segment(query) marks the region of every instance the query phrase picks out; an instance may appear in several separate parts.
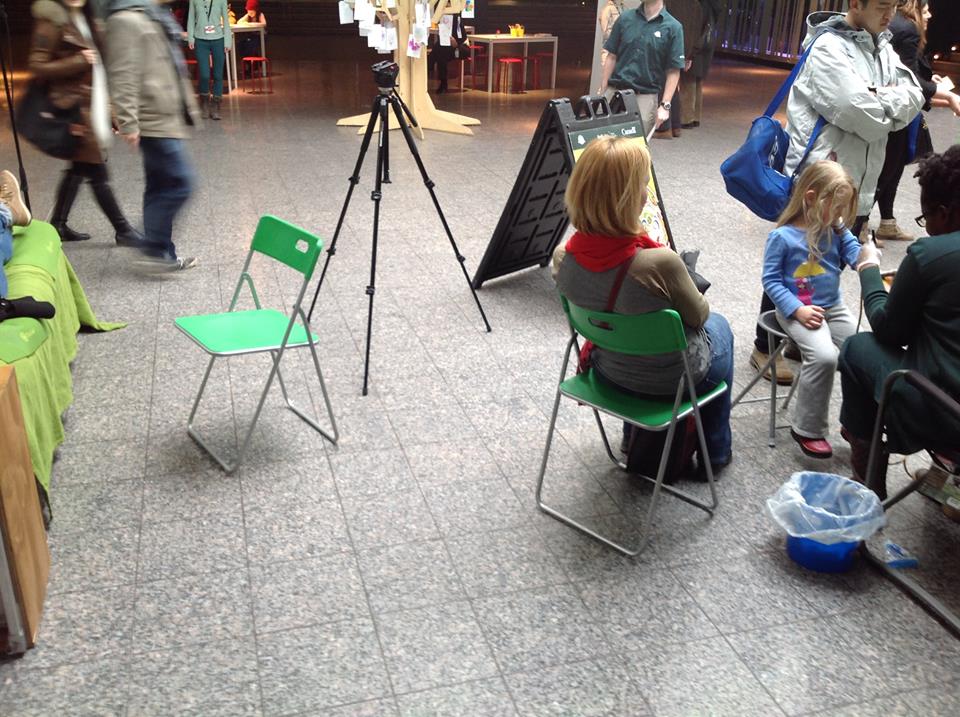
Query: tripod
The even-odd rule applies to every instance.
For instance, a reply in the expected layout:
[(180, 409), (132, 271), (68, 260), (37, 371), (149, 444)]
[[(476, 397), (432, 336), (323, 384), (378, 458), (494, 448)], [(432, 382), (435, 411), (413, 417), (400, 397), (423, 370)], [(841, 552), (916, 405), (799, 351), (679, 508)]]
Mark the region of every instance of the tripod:
[(491, 328), (465, 266), (465, 257), (460, 253), (435, 192), (435, 184), (428, 175), (409, 126), (418, 126), (416, 120), (394, 87), (379, 87), (379, 94), (375, 97), (355, 168), (349, 180), (350, 185), (311, 305), (307, 318), (309, 323), (312, 318), (317, 299), (332, 258), (336, 252), (337, 244), (354, 190), (358, 184), (360, 172), (378, 120), (380, 124), (375, 185), (371, 198), (374, 203), (374, 209), (370, 279), (366, 292), (369, 298), (366, 338), (363, 392), (364, 397), (368, 394), (368, 384), (376, 274), (380, 207), (382, 196), (382, 185), (391, 183), (389, 157), (389, 112), (392, 108), (407, 144), (429, 193), (460, 267), (488, 332)]
[(0, 50), (0, 71), (3, 81), (6, 101), (8, 106), (10, 121), (18, 163), (20, 185), (26, 206), (30, 209), (30, 201), (27, 177), (23, 161), (16, 123), (11, 84), (9, 77), (5, 51), (10, 51), (12, 66), (12, 55), (13, 51), (11, 41), (9, 23), (4, 2), (0, 0), (0, 20), (4, 27), (6, 47)]

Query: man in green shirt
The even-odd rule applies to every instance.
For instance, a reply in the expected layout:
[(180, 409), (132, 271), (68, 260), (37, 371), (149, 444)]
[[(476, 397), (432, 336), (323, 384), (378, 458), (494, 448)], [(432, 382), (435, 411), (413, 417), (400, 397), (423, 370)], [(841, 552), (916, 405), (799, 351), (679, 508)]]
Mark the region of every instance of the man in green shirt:
[(670, 119), (671, 99), (677, 88), (681, 71), (685, 64), (683, 31), (679, 22), (666, 11), (663, 0), (645, 0), (638, 9), (622, 13), (604, 45), (607, 55), (604, 65), (600, 93), (612, 94), (613, 89), (631, 89), (636, 93), (639, 101), (642, 121), (646, 133)]

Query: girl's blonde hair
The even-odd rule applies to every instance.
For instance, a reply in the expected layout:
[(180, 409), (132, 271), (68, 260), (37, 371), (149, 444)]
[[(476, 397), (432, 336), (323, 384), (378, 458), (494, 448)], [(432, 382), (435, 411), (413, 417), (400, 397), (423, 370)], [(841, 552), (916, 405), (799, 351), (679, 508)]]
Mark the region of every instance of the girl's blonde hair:
[(614, 237), (636, 236), (645, 233), (639, 219), (646, 199), (646, 186), (650, 176), (651, 162), (650, 155), (643, 142), (619, 137), (602, 137), (591, 142), (576, 163), (566, 189), (565, 204), (572, 224), (579, 231), (589, 234)]
[[(805, 225), (807, 242), (810, 249), (811, 260), (819, 261), (831, 246), (833, 235), (830, 219), (839, 212), (839, 216), (848, 227), (855, 221), (858, 204), (858, 190), (849, 174), (836, 161), (822, 160), (806, 167), (794, 187), (788, 204), (778, 219), (777, 226), (801, 223)], [(814, 192), (814, 200), (807, 200), (807, 193)], [(824, 218), (829, 209), (829, 217)]]

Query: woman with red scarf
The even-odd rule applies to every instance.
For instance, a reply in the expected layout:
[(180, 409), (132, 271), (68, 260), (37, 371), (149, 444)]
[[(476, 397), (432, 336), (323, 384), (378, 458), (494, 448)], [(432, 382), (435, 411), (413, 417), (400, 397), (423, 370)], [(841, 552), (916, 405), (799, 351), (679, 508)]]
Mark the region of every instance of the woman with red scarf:
[[(644, 144), (624, 138), (608, 137), (593, 141), (578, 160), (567, 187), (565, 201), (572, 224), (578, 230), (565, 245), (558, 246), (553, 255), (553, 273), (560, 292), (575, 304), (591, 310), (635, 315), (669, 308), (678, 312), (685, 326), (688, 344), (687, 357), (700, 394), (726, 381), (729, 388), (733, 386), (733, 334), (724, 316), (710, 312), (707, 302), (697, 289), (680, 257), (672, 249), (657, 244), (644, 233), (639, 218), (646, 201), (652, 161)], [(684, 370), (680, 356), (631, 356), (595, 348), (591, 354), (591, 365), (599, 378), (627, 392), (645, 396), (672, 397)], [(723, 396), (702, 407), (701, 412), (710, 459), (715, 473), (730, 463), (732, 452), (730, 422), (730, 388)], [(702, 457), (698, 474), (705, 474)]]

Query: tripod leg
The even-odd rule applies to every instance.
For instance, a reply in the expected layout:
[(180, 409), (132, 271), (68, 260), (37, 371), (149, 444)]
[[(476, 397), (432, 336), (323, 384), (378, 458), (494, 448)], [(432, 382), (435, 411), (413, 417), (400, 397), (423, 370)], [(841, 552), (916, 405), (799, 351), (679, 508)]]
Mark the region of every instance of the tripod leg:
[(322, 286), (331, 260), (336, 251), (337, 244), (354, 190), (358, 184), (363, 163), (371, 141), (376, 123), (379, 116), (380, 96), (378, 95), (374, 101), (370, 116), (353, 173), (349, 179), (349, 188), (338, 221), (334, 235), (327, 250), (327, 254), (324, 264), (307, 317), (309, 323), (311, 319), (318, 299), (319, 292)]
[(465, 266), (466, 259), (461, 253), (456, 243), (435, 192), (435, 184), (429, 177), (415, 142), (410, 128), (404, 118), (403, 112), (409, 112), (398, 96), (393, 95), (388, 98), (399, 122), (404, 137), (430, 195), (444, 229), (478, 309), (485, 326), (487, 332), (493, 331)]
[(373, 309), (375, 290), (380, 205), (382, 197), (382, 186), (385, 164), (387, 159), (389, 127), (389, 112), (386, 98), (377, 98), (381, 100), (380, 109), (380, 133), (377, 160), (377, 167), (375, 188), (371, 195), (374, 205), (374, 210), (370, 278), (366, 291), (369, 298), (364, 370), (363, 395), (368, 395), (369, 366), (371, 348)]

